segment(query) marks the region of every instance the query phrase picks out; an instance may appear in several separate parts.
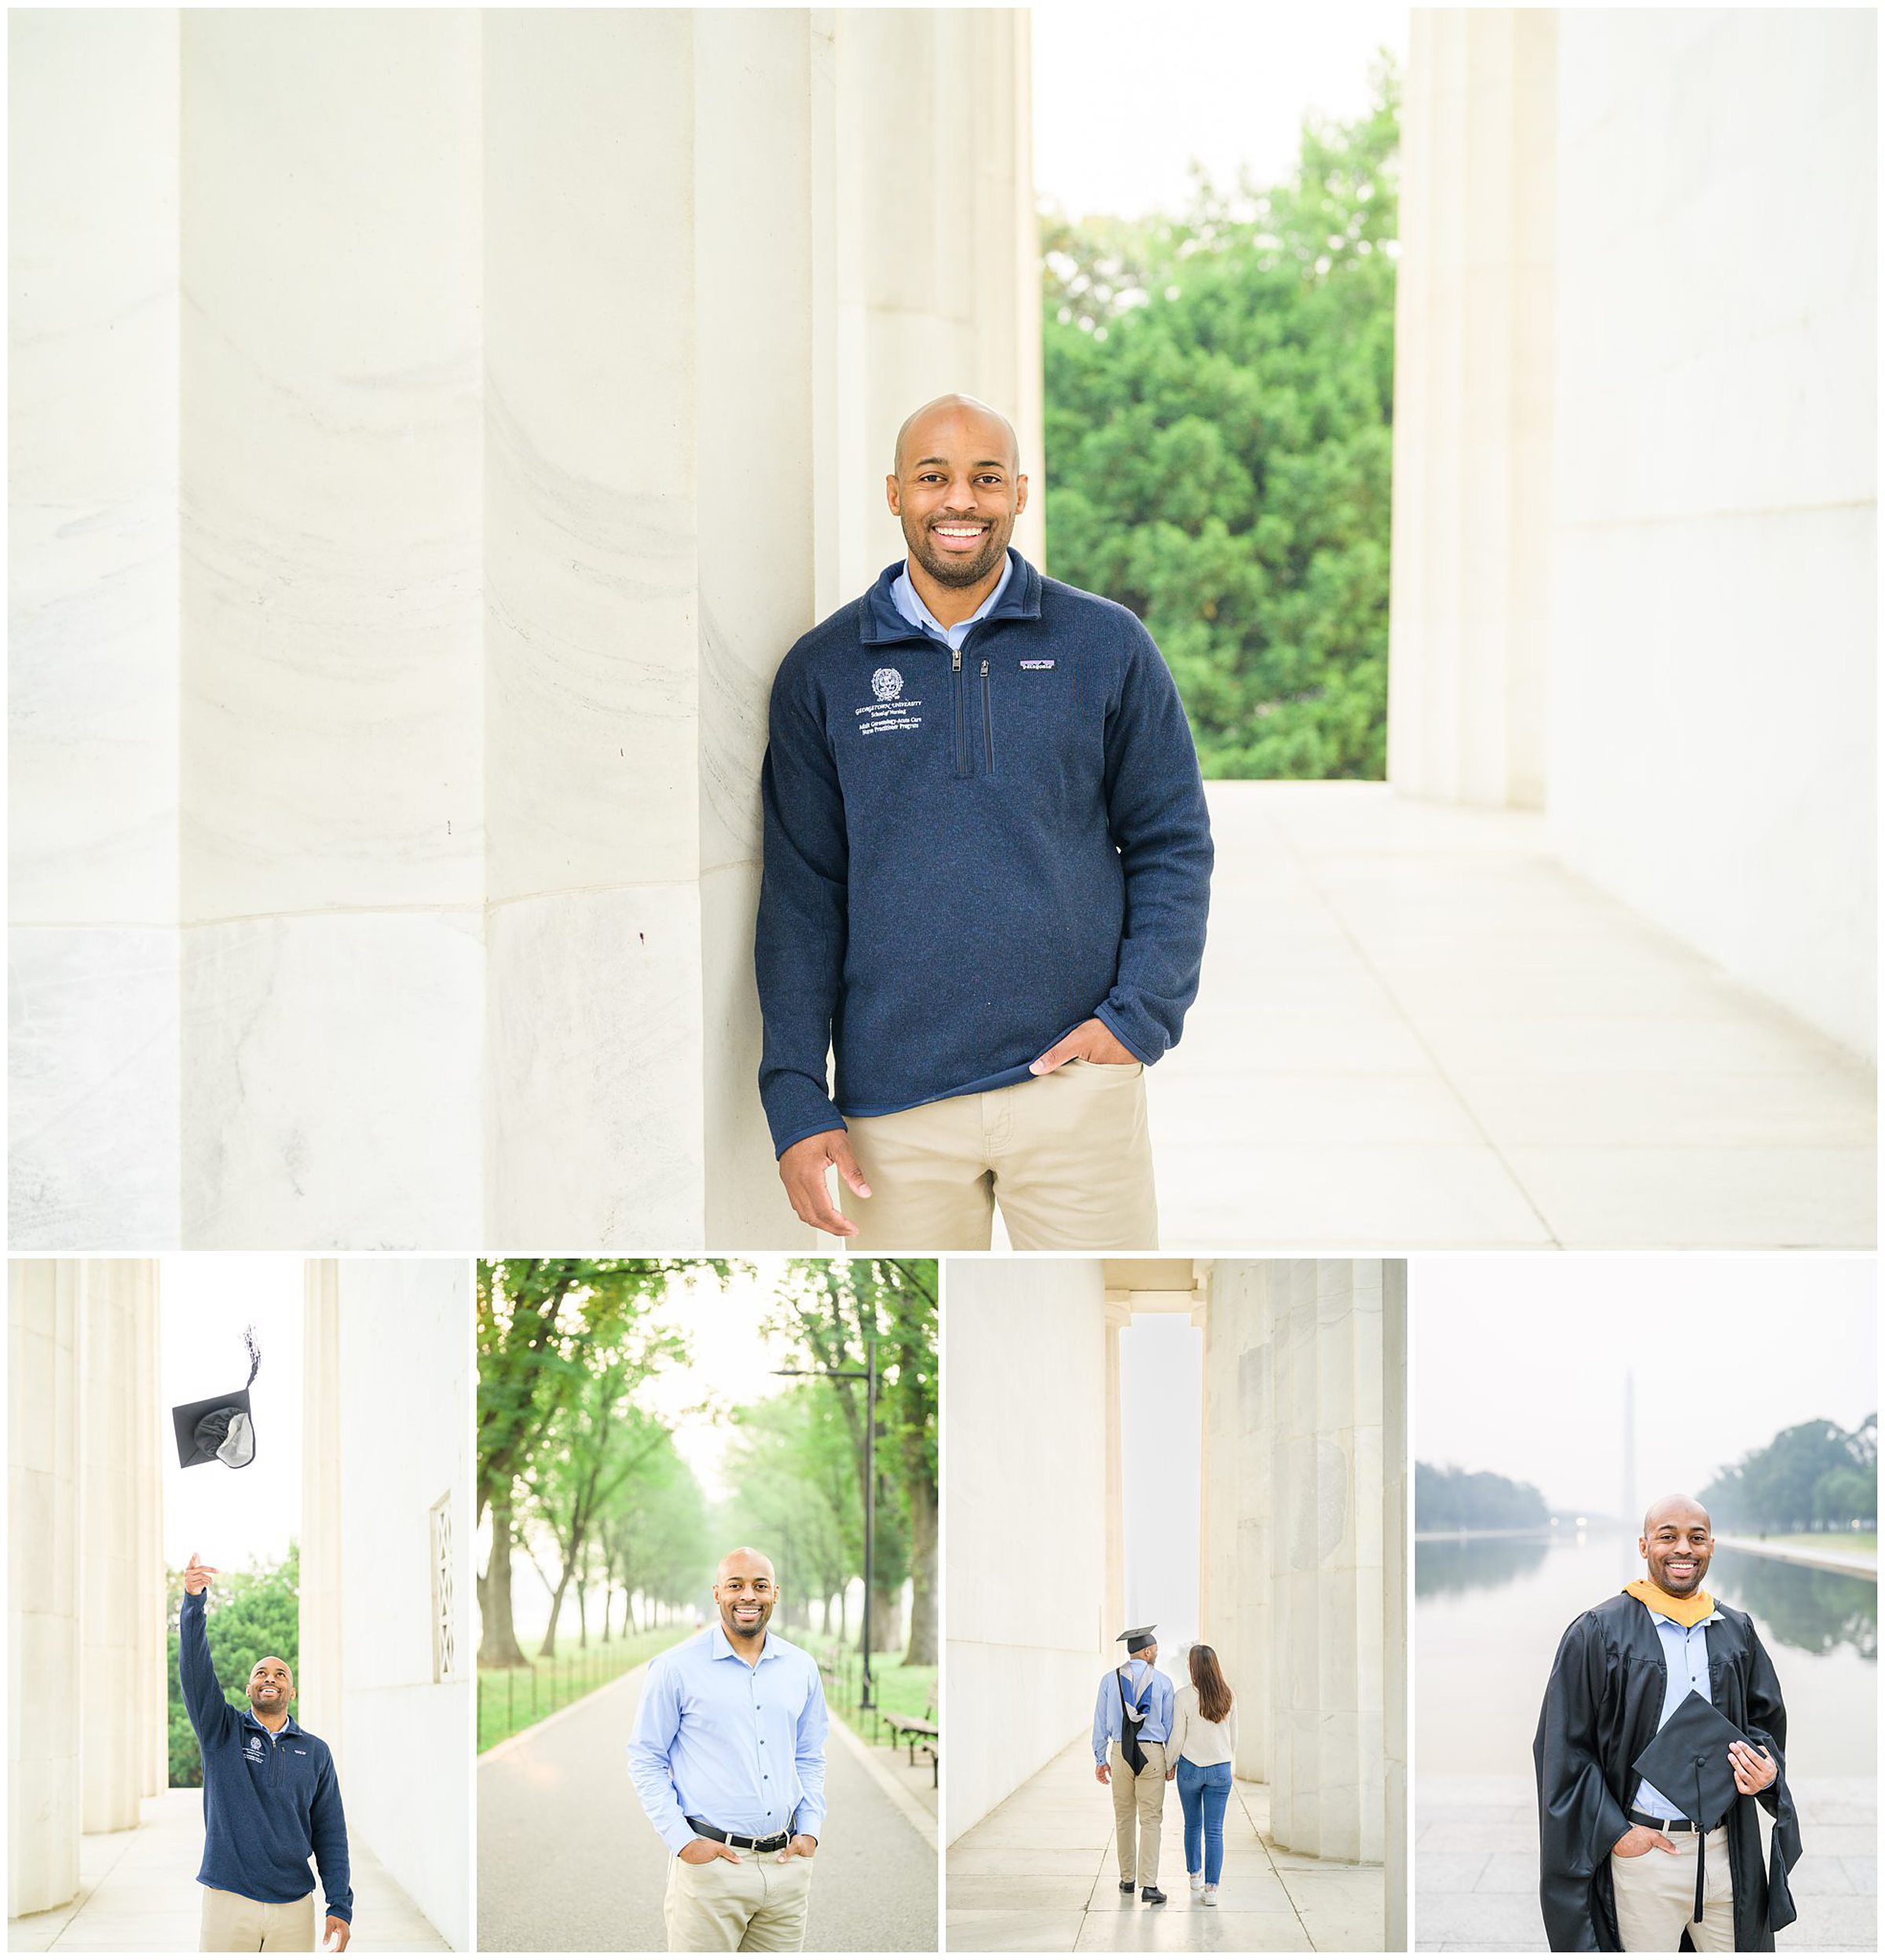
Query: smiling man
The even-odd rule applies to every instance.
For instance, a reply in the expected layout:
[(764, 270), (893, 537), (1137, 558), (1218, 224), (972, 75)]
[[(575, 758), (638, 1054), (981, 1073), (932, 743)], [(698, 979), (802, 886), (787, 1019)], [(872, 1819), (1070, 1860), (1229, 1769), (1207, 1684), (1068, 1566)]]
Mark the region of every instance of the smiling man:
[[(1638, 1543), (1646, 1576), (1580, 1617), (1563, 1636), (1547, 1687), (1534, 1747), (1540, 1815), (1540, 1899), (1552, 1950), (1678, 1951), (1685, 1933), (1696, 1951), (1771, 1950), (1774, 1933), (1795, 1918), (1786, 1877), (1801, 1847), (1784, 1773), (1785, 1711), (1774, 1669), (1748, 1617), (1702, 1589), (1715, 1546), (1708, 1515), (1689, 1497), (1672, 1494), (1649, 1507)], [(1634, 1765), (1693, 1695), (1714, 1708), (1746, 1739), (1706, 1745), (1673, 1790), (1658, 1789)], [(1726, 1791), (1718, 1821), (1693, 1817), (1704, 1780)], [(1755, 1801), (1774, 1816), (1770, 1867), (1765, 1872)]]
[(986, 1249), (997, 1203), (1016, 1249), (1151, 1249), (1157, 1220), (1142, 1071), (1177, 1041), (1199, 979), (1213, 852), (1196, 755), (1176, 685), (1144, 625), (1126, 608), (1042, 576), (1009, 543), (1029, 492), (1011, 426), (992, 408), (955, 394), (917, 410), (900, 431), (886, 493), (908, 548), (871, 588), (796, 643), (774, 679), (763, 781), (764, 871), (755, 953), (765, 1037), (759, 1084), (785, 1187), (800, 1218), (862, 1249)]
[(671, 1852), (664, 1907), (669, 1951), (797, 1951), (804, 1945), (812, 1868), (824, 1819), (825, 1746), (829, 1723), (816, 1662), (767, 1628), (779, 1596), (774, 1566), (763, 1553), (742, 1546), (721, 1560), (713, 1589), (719, 1624), (650, 1662), (628, 1749), (631, 1775), (649, 1819)]
[(299, 1726), (288, 1711), (295, 1691), (287, 1662), (272, 1655), (258, 1660), (247, 1680), (247, 1710), (229, 1704), (212, 1662), (207, 1629), (207, 1592), (215, 1572), (192, 1553), (185, 1573), (179, 1628), (179, 1674), (186, 1710), (200, 1746), (206, 1845), (197, 1881), (204, 1888), (199, 1950), (205, 1951), (313, 1951), (316, 1944), (311, 1859), (318, 1870), (328, 1904), (324, 1939), (343, 1951), (350, 1940), (353, 1907), (346, 1824), (332, 1761), (327, 1745)]

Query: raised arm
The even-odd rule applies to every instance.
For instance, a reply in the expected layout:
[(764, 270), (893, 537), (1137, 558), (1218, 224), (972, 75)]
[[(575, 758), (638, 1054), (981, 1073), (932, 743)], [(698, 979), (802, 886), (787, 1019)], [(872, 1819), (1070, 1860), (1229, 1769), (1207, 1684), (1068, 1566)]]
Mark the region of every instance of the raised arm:
[(223, 1740), (239, 1718), (225, 1697), (214, 1667), (207, 1635), (207, 1598), (209, 1583), (218, 1569), (203, 1566), (193, 1552), (184, 1574), (185, 1592), (179, 1619), (179, 1676), (186, 1712), (201, 1746), (207, 1750)]
[(1143, 1062), (1155, 1063), (1179, 1038), (1185, 1012), (1196, 995), (1204, 948), (1213, 847), (1195, 746), (1176, 684), (1151, 635), (1132, 622), (1118, 701), (1107, 719), (1105, 740), (1109, 827), (1125, 877), (1126, 918), (1115, 986), (1096, 1012), (1117, 1038)]

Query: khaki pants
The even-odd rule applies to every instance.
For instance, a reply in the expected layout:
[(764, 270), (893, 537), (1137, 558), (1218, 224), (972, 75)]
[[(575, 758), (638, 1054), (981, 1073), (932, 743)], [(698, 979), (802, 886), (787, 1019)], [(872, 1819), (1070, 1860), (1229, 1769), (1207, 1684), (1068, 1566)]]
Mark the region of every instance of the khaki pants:
[(1165, 1745), (1161, 1742), (1141, 1742), (1146, 1767), (1135, 1777), (1126, 1762), (1119, 1742), (1109, 1745), (1108, 1756), (1115, 1824), (1120, 1882), (1156, 1887), (1160, 1856), (1166, 1764)]
[(1012, 1246), (1017, 1251), (1155, 1250), (1156, 1210), (1142, 1065), (1109, 1066), (1074, 1060), (1048, 1075), (984, 1093), (953, 1097), (885, 1117), (848, 1118), (851, 1144), (873, 1195), (865, 1200), (840, 1186), (840, 1208), (860, 1228), (844, 1250), (988, 1250), (994, 1207), (999, 1203)]
[(1610, 1869), (1623, 1951), (1677, 1952), (1686, 1929), (1695, 1951), (1735, 1951), (1733, 1903), (1726, 1827), (1722, 1827), (1707, 1836), (1704, 1917), (1700, 1924), (1693, 1922), (1697, 1838), (1694, 1831), (1671, 1834), (1669, 1840), (1678, 1848), (1673, 1855), (1653, 1848), (1633, 1859), (1610, 1856)]
[(313, 1951), (316, 1946), (316, 1921), (313, 1891), (298, 1901), (284, 1904), (259, 1902), (229, 1891), (203, 1886), (199, 1950), (206, 1952), (268, 1951)]
[(744, 1851), (737, 1865), (721, 1857), (696, 1866), (676, 1857), (672, 1858), (664, 1905), (669, 1952), (762, 1951), (796, 1952), (802, 1948), (805, 1936), (814, 1859), (795, 1856), (780, 1864), (775, 1854)]

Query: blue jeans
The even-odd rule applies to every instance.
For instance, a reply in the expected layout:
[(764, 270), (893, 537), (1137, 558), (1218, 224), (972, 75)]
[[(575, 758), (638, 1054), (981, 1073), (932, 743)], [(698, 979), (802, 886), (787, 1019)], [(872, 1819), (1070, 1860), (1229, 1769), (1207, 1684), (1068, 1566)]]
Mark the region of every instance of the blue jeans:
[(1202, 1768), (1180, 1757), (1177, 1769), (1177, 1786), (1184, 1814), (1185, 1865), (1188, 1874), (1203, 1870), (1206, 1884), (1216, 1887), (1221, 1881), (1224, 1848), (1223, 1823), (1232, 1783), (1232, 1766), (1227, 1762)]

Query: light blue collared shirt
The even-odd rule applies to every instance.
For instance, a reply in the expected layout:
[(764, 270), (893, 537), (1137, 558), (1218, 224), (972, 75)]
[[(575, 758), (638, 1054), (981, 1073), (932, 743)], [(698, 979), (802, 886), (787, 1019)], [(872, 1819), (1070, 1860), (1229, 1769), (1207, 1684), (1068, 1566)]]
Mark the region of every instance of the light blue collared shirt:
[(768, 1629), (758, 1664), (750, 1666), (736, 1654), (718, 1623), (706, 1632), (657, 1656), (650, 1665), (628, 1748), (630, 1773), (647, 1816), (671, 1852), (676, 1853), (697, 1835), (685, 1820), (691, 1815), (731, 1834), (762, 1839), (789, 1830), (818, 1837), (824, 1816), (825, 1746), (829, 1721), (818, 1667), (811, 1655)]
[[(1715, 1610), (1690, 1629), (1650, 1609), (1652, 1619), (1662, 1646), (1666, 1671), (1665, 1695), (1658, 1723), (1659, 1731), (1693, 1689), (1705, 1701), (1711, 1700), (1706, 1629), (1722, 1617)], [(1631, 1804), (1634, 1808), (1668, 1819), (1686, 1816), (1681, 1807), (1670, 1801), (1645, 1779), (1641, 1779)]]
[[(1171, 1680), (1163, 1673), (1143, 1662), (1134, 1660), (1126, 1663), (1127, 1701), (1146, 1710), (1139, 1732), (1141, 1742), (1163, 1742), (1171, 1736), (1175, 1692)], [(1118, 1670), (1111, 1670), (1102, 1677), (1096, 1698), (1092, 1740), (1096, 1764), (1106, 1762), (1109, 1742), (1124, 1740)]]
[(941, 639), (953, 651), (959, 651), (971, 628), (986, 616), (999, 602), (1013, 574), (1014, 558), (1012, 550), (1005, 553), (1002, 574), (991, 593), (969, 617), (946, 629), (937, 621), (916, 591), (909, 572), (908, 561), (891, 587), (891, 598), (899, 613), (908, 623)]

